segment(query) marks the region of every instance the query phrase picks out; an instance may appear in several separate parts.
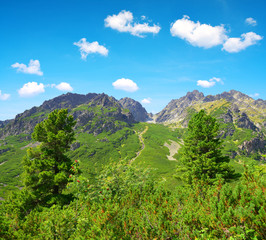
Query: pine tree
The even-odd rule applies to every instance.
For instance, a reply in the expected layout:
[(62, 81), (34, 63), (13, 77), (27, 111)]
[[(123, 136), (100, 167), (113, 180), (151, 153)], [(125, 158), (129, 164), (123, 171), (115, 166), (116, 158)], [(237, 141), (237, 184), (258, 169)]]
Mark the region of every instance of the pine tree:
[(230, 160), (228, 156), (223, 156), (222, 151), (222, 140), (218, 137), (219, 133), (219, 125), (216, 120), (216, 119), (206, 114), (205, 110), (201, 110), (201, 111), (193, 116), (189, 122), (187, 135), (184, 140), (184, 144), (180, 150), (181, 156), (178, 169), (178, 172), (182, 172), (181, 178), (188, 183), (191, 184), (193, 180), (202, 180), (209, 183), (213, 183), (217, 178), (218, 176), (226, 180), (232, 178), (233, 171), (228, 164)]
[(75, 122), (72, 115), (68, 116), (68, 109), (63, 109), (61, 110), (56, 110), (49, 114), (48, 118), (42, 122), (36, 125), (32, 137), (36, 141), (41, 142), (40, 146), (35, 149), (31, 148), (27, 151), (27, 155), (23, 158), (24, 172), (24, 183), (26, 188), (33, 196), (35, 204), (49, 205), (62, 202), (66, 196), (62, 193), (68, 182), (69, 175), (73, 173), (71, 167), (74, 162), (64, 154), (69, 150), (71, 144), (74, 140), (74, 131), (73, 129)]

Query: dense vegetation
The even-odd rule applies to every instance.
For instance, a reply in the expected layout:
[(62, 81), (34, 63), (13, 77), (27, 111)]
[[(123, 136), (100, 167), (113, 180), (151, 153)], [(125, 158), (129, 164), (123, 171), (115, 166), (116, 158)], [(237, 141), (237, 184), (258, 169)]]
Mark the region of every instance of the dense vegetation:
[[(129, 146), (111, 144), (120, 149), (120, 161), (111, 161), (92, 179), (88, 176), (79, 174), (80, 161), (72, 157), (76, 153), (65, 155), (73, 138), (73, 120), (66, 110), (52, 112), (47, 119), (36, 127), (33, 136), (43, 143), (35, 151), (39, 154), (30, 154), (34, 150), (29, 150), (24, 162), (24, 180), (25, 187), (20, 191), (15, 192), (5, 201), (0, 205), (0, 238), (5, 239), (229, 239), (266, 239), (266, 214), (265, 207), (266, 187), (263, 166), (247, 166), (239, 181), (225, 183), (230, 179), (216, 168), (220, 163), (228, 170), (228, 158), (222, 156), (220, 140), (216, 137), (218, 126), (215, 120), (204, 112), (195, 115), (191, 122), (192, 129), (188, 130), (182, 152), (187, 155), (181, 162), (192, 176), (186, 185), (173, 181), (176, 185), (170, 189), (167, 185), (172, 178), (167, 175), (161, 180), (155, 180), (158, 173), (158, 169), (147, 168), (153, 156), (159, 167), (161, 163), (155, 146), (163, 146), (166, 139), (171, 140), (185, 133), (170, 130), (163, 126), (149, 125), (157, 134), (153, 136), (145, 124), (141, 124), (136, 127), (135, 131), (143, 134), (142, 141), (149, 139), (149, 143), (135, 161), (130, 161), (132, 157)], [(196, 169), (184, 163), (192, 159), (196, 167), (200, 158), (205, 164), (203, 169)], [(202, 149), (192, 148), (187, 144), (195, 140), (196, 134), (200, 136), (196, 145), (201, 146), (208, 151), (201, 152)], [(128, 128), (123, 133), (127, 134), (132, 143), (137, 142)], [(174, 173), (177, 165), (175, 160), (170, 165), (165, 167), (163, 171), (170, 167)], [(139, 159), (145, 158), (147, 154), (151, 155), (143, 165), (138, 164)], [(99, 137), (109, 144), (108, 134)], [(63, 196), (72, 196), (66, 201), (57, 201)], [(202, 171), (206, 168), (211, 175), (207, 178)], [(43, 181), (52, 182), (49, 186), (42, 185)], [(210, 123), (199, 129), (206, 120)], [(157, 137), (166, 130), (165, 137)], [(88, 145), (89, 151), (94, 151), (93, 146)], [(135, 146), (140, 152), (141, 148), (137, 145)], [(59, 156), (55, 155), (55, 151), (59, 151)], [(199, 128), (193, 132), (195, 125)], [(42, 188), (34, 188), (39, 184)], [(31, 170), (34, 177), (30, 178)], [(128, 155), (122, 153), (129, 151)], [(212, 173), (218, 170), (218, 174)], [(67, 185), (65, 179), (69, 179)], [(126, 151), (121, 150), (126, 147)]]
[(202, 180), (209, 183), (213, 183), (218, 177), (218, 176), (222, 179), (227, 180), (233, 177), (233, 171), (228, 164), (230, 160), (228, 156), (224, 156), (221, 151), (222, 149), (222, 140), (218, 138), (219, 132), (219, 125), (215, 118), (210, 116), (206, 114), (204, 110), (201, 110), (199, 113), (194, 115), (189, 122), (188, 127), (188, 133), (184, 140), (184, 144), (180, 152), (181, 157), (179, 161), (180, 162), (178, 170), (182, 172), (181, 178), (188, 183), (191, 184), (194, 179)]
[(22, 190), (27, 192), (31, 197), (30, 201), (32, 206), (41, 205), (50, 206), (61, 202), (65, 202), (69, 195), (62, 194), (67, 184), (69, 176), (73, 173), (73, 169), (70, 167), (73, 165), (73, 161), (65, 154), (70, 148), (71, 143), (74, 141), (74, 131), (73, 129), (75, 122), (72, 115), (68, 116), (68, 112), (65, 108), (61, 110), (56, 110), (51, 113), (46, 120), (36, 125), (32, 135), (33, 139), (41, 143), (38, 147), (34, 149), (32, 148), (28, 149), (27, 154), (23, 159), (24, 173), (23, 179), (25, 188)]

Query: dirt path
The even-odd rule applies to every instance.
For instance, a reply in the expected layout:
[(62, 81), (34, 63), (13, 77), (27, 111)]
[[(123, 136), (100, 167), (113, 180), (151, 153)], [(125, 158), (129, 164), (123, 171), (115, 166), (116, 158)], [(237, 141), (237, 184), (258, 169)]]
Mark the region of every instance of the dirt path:
[(144, 149), (145, 147), (144, 140), (142, 136), (146, 133), (149, 127), (147, 125), (144, 130), (140, 133), (139, 133), (135, 131), (136, 133), (137, 135), (138, 133), (139, 139), (139, 140), (141, 144), (142, 145), (140, 150), (136, 153), (136, 157), (134, 157), (134, 158), (130, 160), (129, 164), (131, 164), (141, 153)]
[(5, 162), (0, 163), (0, 166), (7, 162), (8, 161), (3, 161)]
[(172, 143), (171, 144), (165, 143), (164, 146), (165, 146), (169, 149), (170, 153), (171, 154), (167, 156), (169, 160), (173, 161), (177, 161), (176, 160), (173, 156), (177, 153), (180, 147), (180, 144), (172, 140), (168, 140)]
[(22, 150), (26, 148), (32, 147), (33, 148), (41, 144), (40, 142), (36, 142), (34, 143), (29, 143), (29, 144), (25, 146), (20, 148)]

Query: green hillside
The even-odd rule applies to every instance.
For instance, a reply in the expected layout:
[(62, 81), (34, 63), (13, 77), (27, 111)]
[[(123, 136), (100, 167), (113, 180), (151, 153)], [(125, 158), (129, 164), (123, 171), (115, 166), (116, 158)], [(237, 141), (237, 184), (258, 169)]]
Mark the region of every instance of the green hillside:
[[(187, 239), (265, 239), (265, 167), (262, 154), (257, 161), (249, 157), (238, 156), (229, 160), (224, 154), (230, 155), (231, 148), (227, 149), (217, 138), (219, 131), (215, 119), (203, 111), (193, 116), (188, 128), (178, 128), (150, 123), (137, 123), (126, 126), (122, 123), (119, 130), (114, 132), (104, 130), (98, 134), (86, 132), (82, 126), (76, 128), (76, 138), (71, 150), (63, 154), (70, 146), (72, 139), (66, 144), (68, 134), (73, 137), (74, 129), (66, 127), (60, 116), (71, 119), (69, 126), (73, 126), (73, 117), (68, 115), (66, 110), (58, 111), (56, 110), (42, 123), (35, 128), (33, 138), (43, 143), (32, 142), (27, 134), (4, 138), (1, 143), (8, 150), (0, 155), (6, 170), (1, 172), (1, 181), (5, 182), (1, 192), (5, 198), (9, 190), (13, 191), (8, 199), (0, 204), (0, 238), (5, 239), (143, 239), (183, 239), (185, 235)], [(252, 137), (252, 131), (236, 131), (224, 140), (231, 141), (235, 148), (244, 136)], [(22, 174), (21, 158), (28, 147), (37, 147), (27, 155), (24, 174), (26, 180), (25, 187), (18, 191)], [(185, 163), (188, 175), (192, 177), (190, 182), (184, 180), (176, 169)], [(104, 110), (96, 111), (94, 123), (111, 121), (108, 117), (104, 120), (98, 118)], [(55, 192), (58, 180), (64, 184), (60, 191)], [(182, 153), (183, 143), (190, 152)], [(220, 176), (220, 167), (226, 171)], [(186, 157), (191, 160), (183, 162)], [(83, 172), (80, 176), (79, 168)], [(195, 174), (200, 175), (194, 179)], [(206, 172), (206, 166), (210, 171)], [(224, 152), (219, 151), (224, 148)]]
[[(105, 94), (89, 94), (85, 95), (73, 94), (66, 94), (45, 102), (39, 107), (35, 107), (20, 114), (14, 119), (7, 122), (0, 127), (0, 198), (6, 198), (8, 192), (22, 188), (21, 177), (23, 170), (21, 163), (26, 153), (27, 148), (39, 145), (31, 139), (31, 134), (36, 124), (44, 120), (52, 109), (68, 107), (70, 112), (76, 120), (75, 133), (76, 140), (68, 153), (69, 158), (80, 160), (81, 167), (84, 176), (93, 181), (105, 165), (118, 163), (122, 159), (133, 165), (151, 169), (151, 177), (158, 179), (163, 179), (170, 190), (179, 183), (176, 177), (176, 167), (179, 157), (178, 150), (182, 144), (182, 140), (187, 130), (186, 126), (193, 115), (203, 109), (209, 114), (217, 119), (220, 125), (220, 136), (224, 141), (223, 153), (231, 158), (231, 164), (239, 174), (244, 171), (243, 165), (249, 163), (260, 165), (265, 164), (265, 156), (266, 152), (265, 145), (265, 124), (264, 100), (255, 101), (240, 92), (232, 91), (220, 95), (204, 97), (202, 93), (194, 91), (179, 99), (171, 101), (160, 115), (161, 123), (138, 123), (134, 121), (133, 116), (128, 109), (123, 108), (117, 100)], [(135, 100), (127, 99), (131, 103), (137, 105)]]
[[(178, 153), (173, 156), (176, 160), (169, 160), (170, 150), (165, 144), (171, 145), (172, 140), (182, 146), (182, 138), (186, 131), (184, 128), (177, 129), (160, 124), (138, 123), (130, 127), (126, 127), (114, 133), (103, 132), (96, 136), (91, 133), (80, 132), (76, 134), (76, 141), (73, 146), (73, 150), (69, 151), (68, 155), (73, 159), (79, 159), (81, 164), (80, 167), (85, 177), (89, 177), (92, 181), (106, 164), (116, 163), (121, 160), (125, 160), (129, 162), (134, 159), (131, 164), (142, 167), (152, 169), (152, 176), (158, 179), (165, 179), (169, 188), (173, 188), (178, 182), (175, 177), (176, 171), (176, 165), (178, 160)], [(26, 152), (27, 147), (34, 146), (34, 142), (27, 139), (27, 135), (20, 135), (6, 138), (5, 140), (1, 140), (1, 149), (5, 149), (9, 148), (10, 150), (0, 155), (0, 162), (2, 163), (0, 167), (1, 197), (5, 197), (9, 190), (15, 190), (22, 187), (20, 174), (23, 170), (21, 164), (22, 159)], [(237, 129), (233, 136), (228, 136), (224, 142), (225, 148), (224, 153), (230, 155), (232, 151), (237, 150), (239, 144), (254, 137), (254, 133), (250, 130), (246, 129)], [(253, 162), (256, 164), (262, 164), (262, 161), (256, 161), (251, 157), (237, 156), (230, 161), (238, 172), (243, 172), (243, 164)], [(142, 150), (142, 145), (139, 139), (139, 135), (147, 128), (147, 130), (142, 136), (145, 147)]]

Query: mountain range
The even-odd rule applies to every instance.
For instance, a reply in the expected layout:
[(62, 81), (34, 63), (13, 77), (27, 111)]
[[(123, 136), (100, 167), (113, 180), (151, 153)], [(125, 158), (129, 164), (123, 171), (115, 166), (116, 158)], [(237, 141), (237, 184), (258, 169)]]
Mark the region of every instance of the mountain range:
[(261, 99), (256, 100), (238, 91), (233, 90), (219, 94), (205, 96), (200, 92), (195, 90), (178, 99), (173, 99), (163, 110), (156, 114), (148, 113), (140, 103), (130, 98), (125, 98), (118, 100), (105, 94), (89, 93), (85, 95), (70, 93), (65, 94), (44, 102), (41, 106), (29, 109), (18, 115), (13, 119), (0, 122), (0, 190), (0, 196), (4, 196), (6, 191), (21, 186), (20, 175), (22, 171), (21, 166), (21, 160), (27, 148), (39, 145), (30, 138), (36, 124), (47, 118), (48, 114), (55, 109), (68, 108), (69, 113), (73, 115), (76, 122), (75, 130), (76, 134), (76, 141), (72, 146), (69, 156), (81, 159), (81, 166), (86, 174), (92, 178), (105, 164), (122, 159), (134, 160), (136, 164), (155, 167), (159, 176), (171, 177), (175, 165), (178, 160), (178, 154), (177, 150), (181, 144), (190, 118), (201, 109), (205, 109), (207, 113), (217, 118), (220, 125), (220, 137), (224, 138), (224, 153), (230, 156), (234, 165), (239, 168), (238, 163), (246, 159), (252, 159), (264, 163), (266, 151), (266, 101)]

